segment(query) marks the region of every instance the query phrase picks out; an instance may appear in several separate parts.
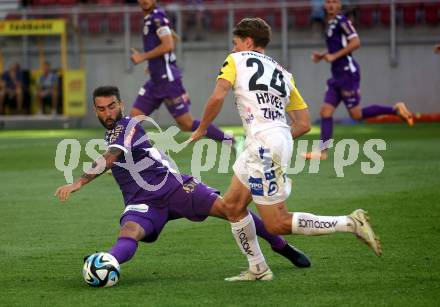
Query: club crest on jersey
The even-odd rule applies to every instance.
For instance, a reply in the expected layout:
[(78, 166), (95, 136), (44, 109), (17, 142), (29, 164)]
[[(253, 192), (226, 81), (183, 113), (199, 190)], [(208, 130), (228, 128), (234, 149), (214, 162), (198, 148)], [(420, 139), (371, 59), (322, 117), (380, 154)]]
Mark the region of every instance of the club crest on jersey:
[[(162, 26), (162, 22), (161, 19), (157, 18), (155, 20), (154, 18), (154, 23), (158, 28)], [(165, 23), (167, 23), (167, 21), (168, 20), (164, 19)]]
[(264, 196), (262, 178), (255, 178), (251, 176), (249, 178), (249, 186), (251, 190), (251, 194), (253, 195), (260, 196)]
[(194, 177), (192, 180), (183, 184), (183, 190), (187, 193), (192, 193), (195, 189), (195, 188), (199, 183)]

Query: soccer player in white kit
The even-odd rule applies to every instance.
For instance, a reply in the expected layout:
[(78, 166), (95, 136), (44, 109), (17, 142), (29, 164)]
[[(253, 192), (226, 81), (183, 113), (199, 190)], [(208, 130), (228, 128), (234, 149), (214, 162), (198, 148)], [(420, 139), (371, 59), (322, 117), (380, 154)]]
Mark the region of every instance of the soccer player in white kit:
[[(230, 185), (224, 197), (225, 205), (230, 212), (232, 233), (243, 254), (247, 256), (249, 269), (237, 276), (225, 279), (229, 281), (241, 281), (272, 280), (273, 275), (265, 260), (258, 243), (253, 218), (246, 209), (252, 199), (255, 203), (266, 228), (270, 233), (285, 235), (289, 234), (320, 235), (341, 232), (353, 233), (372, 248), (377, 256), (381, 255), (381, 246), (370, 225), (365, 211), (359, 208), (349, 215), (339, 216), (318, 216), (313, 214), (300, 212), (288, 212), (286, 201), (291, 191), (291, 180), (287, 177), (286, 172), (292, 156), (293, 142), (292, 138), (296, 138), (310, 131), (310, 120), (306, 104), (296, 88), (292, 75), (270, 57), (264, 54), (264, 50), (270, 41), (271, 33), (270, 26), (261, 18), (245, 18), (236, 25), (233, 31), (233, 51), (226, 59), (220, 71), (214, 91), (207, 102), (199, 128), (189, 138), (194, 141), (205, 135), (207, 128), (221, 110), (225, 98), (230, 90), (233, 89), (237, 108), (242, 121), (246, 136), (245, 147), (233, 166), (234, 174)], [(287, 125), (286, 114), (291, 118), (293, 124)]]

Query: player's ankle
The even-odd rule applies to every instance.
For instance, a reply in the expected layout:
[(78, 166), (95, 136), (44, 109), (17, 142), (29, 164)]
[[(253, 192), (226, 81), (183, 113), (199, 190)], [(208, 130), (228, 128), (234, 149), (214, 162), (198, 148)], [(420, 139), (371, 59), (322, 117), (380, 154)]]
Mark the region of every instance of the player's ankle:
[(347, 217), (347, 231), (353, 233), (355, 233), (355, 223), (352, 217), (348, 216)]
[(264, 261), (257, 264), (249, 266), (249, 271), (257, 275), (262, 273), (268, 270), (269, 268), (266, 262)]

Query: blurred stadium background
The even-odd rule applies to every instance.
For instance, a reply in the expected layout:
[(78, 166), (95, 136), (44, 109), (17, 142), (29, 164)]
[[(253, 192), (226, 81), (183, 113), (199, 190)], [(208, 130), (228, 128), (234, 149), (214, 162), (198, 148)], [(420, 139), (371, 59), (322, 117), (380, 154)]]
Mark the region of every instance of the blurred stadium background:
[[(0, 127), (8, 128), (57, 127), (94, 127), (98, 125), (90, 105), (91, 92), (97, 85), (114, 84), (120, 87), (129, 109), (146, 78), (143, 65), (135, 68), (129, 60), (130, 47), (141, 48), (141, 30), (142, 14), (135, 0), (1, 0), (0, 5), (0, 18), (4, 24), (0, 28), (0, 68), (3, 72), (15, 62), (26, 72), (24, 114), (15, 114), (13, 109), (7, 110), (7, 115), (0, 115)], [(273, 28), (274, 37), (268, 52), (293, 72), (299, 88), (310, 107), (313, 120), (317, 119), (330, 70), (327, 64), (313, 65), (310, 60), (310, 51), (325, 48), (322, 32), (323, 13), (321, 0), (312, 1), (246, 0), (241, 1), (221, 0), (166, 0), (157, 2), (166, 9), (180, 38), (176, 51), (179, 66), (183, 69), (184, 76), (183, 80), (192, 100), (192, 111), (195, 116), (200, 116), (205, 102), (213, 87), (218, 69), (231, 47), (231, 30), (234, 23), (246, 16), (260, 16), (267, 20)], [(440, 1), (353, 1), (344, 1), (344, 12), (349, 15), (360, 34), (362, 47), (354, 54), (361, 66), (363, 103), (391, 104), (401, 100), (405, 101), (413, 112), (439, 113), (440, 57), (433, 53), (433, 46), (440, 41)], [(58, 116), (36, 116), (38, 109), (35, 97), (35, 83), (44, 61), (49, 61), (60, 78)], [(8, 35), (7, 22), (22, 20), (61, 19), (65, 21), (65, 61), (63, 55), (62, 35)], [(216, 122), (220, 125), (238, 125), (240, 121), (233, 104), (228, 103)], [(165, 109), (161, 108), (153, 117), (162, 125), (170, 125), (174, 122)], [(347, 117), (345, 109), (340, 107), (336, 117)], [(16, 33), (27, 33), (24, 27)]]

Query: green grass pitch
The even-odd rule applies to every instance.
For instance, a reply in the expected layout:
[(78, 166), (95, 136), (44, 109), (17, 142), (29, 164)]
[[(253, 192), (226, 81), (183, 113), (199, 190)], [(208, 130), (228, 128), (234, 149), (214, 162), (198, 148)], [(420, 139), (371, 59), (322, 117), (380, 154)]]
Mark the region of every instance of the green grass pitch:
[[(140, 244), (137, 254), (129, 263), (123, 264), (119, 285), (108, 289), (92, 289), (84, 283), (81, 273), (83, 256), (96, 251), (108, 251), (117, 237), (119, 216), (123, 209), (122, 198), (112, 176), (102, 176), (77, 193), (63, 205), (53, 195), (56, 188), (65, 182), (62, 173), (54, 168), (55, 149), (62, 138), (78, 138), (83, 146), (91, 138), (101, 138), (103, 130), (15, 131), (0, 131), (0, 306), (257, 306), (439, 306), (440, 295), (440, 124), (417, 124), (413, 129), (398, 124), (379, 125), (367, 124), (351, 126), (337, 126), (334, 133), (337, 138), (354, 138), (362, 144), (368, 139), (381, 138), (387, 142), (387, 150), (380, 153), (386, 164), (380, 175), (363, 175), (360, 170), (360, 162), (369, 160), (361, 154), (356, 163), (345, 168), (345, 178), (336, 178), (331, 154), (329, 161), (321, 162), (320, 173), (310, 174), (306, 171), (291, 177), (294, 181), (293, 193), (288, 202), (289, 209), (327, 215), (346, 214), (359, 207), (369, 211), (375, 231), (381, 237), (384, 253), (381, 259), (353, 236), (346, 234), (316, 237), (290, 236), (288, 240), (306, 252), (313, 262), (310, 269), (295, 269), (285, 260), (271, 251), (266, 242), (259, 240), (265, 256), (275, 274), (274, 282), (228, 283), (222, 279), (246, 269), (246, 261), (233, 240), (228, 222), (210, 218), (202, 223), (193, 223), (185, 220), (171, 221), (155, 244)], [(225, 192), (232, 174), (218, 174), (215, 168), (202, 174), (203, 181)], [(190, 172), (191, 149), (173, 156), (183, 172)], [(316, 129), (304, 139), (318, 138)], [(189, 135), (181, 134), (178, 141), (182, 141)], [(78, 177), (82, 171), (79, 167), (74, 173)], [(83, 160), (88, 160), (83, 150), (81, 155)]]

